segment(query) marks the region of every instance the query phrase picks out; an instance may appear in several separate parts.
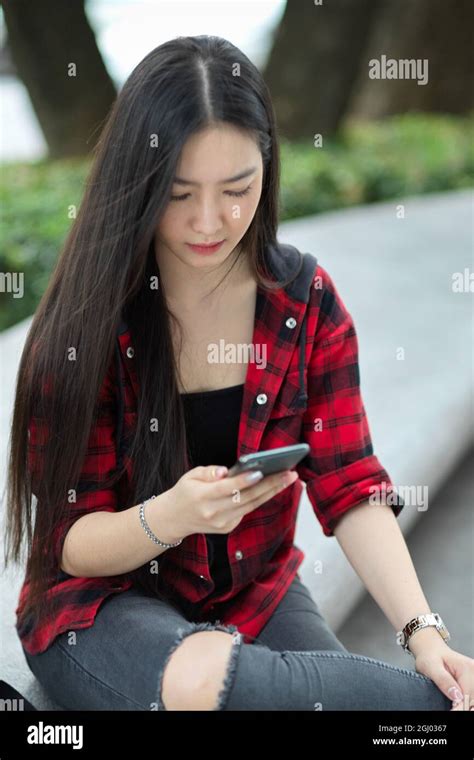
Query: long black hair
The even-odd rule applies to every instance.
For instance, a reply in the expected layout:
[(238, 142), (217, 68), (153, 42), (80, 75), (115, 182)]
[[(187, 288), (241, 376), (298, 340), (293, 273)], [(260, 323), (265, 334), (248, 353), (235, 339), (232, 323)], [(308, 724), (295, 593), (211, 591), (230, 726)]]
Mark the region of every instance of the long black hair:
[[(30, 587), (26, 607), (38, 618), (47, 614), (45, 592), (58, 572), (51, 545), (52, 532), (67, 513), (67, 493), (78, 482), (99, 393), (113, 356), (117, 328), (124, 313), (132, 332), (140, 390), (136, 425), (128, 453), (134, 464), (133, 486), (119, 509), (125, 509), (172, 487), (189, 468), (183, 410), (177, 382), (177, 367), (172, 346), (169, 311), (161, 288), (150, 287), (150, 277), (159, 273), (153, 247), (155, 231), (168, 202), (181, 150), (189, 136), (207, 127), (229, 124), (251, 135), (260, 149), (263, 165), (263, 182), (260, 200), (253, 219), (241, 241), (241, 250), (247, 255), (257, 282), (269, 290), (285, 285), (272, 279), (263, 255), (268, 245), (276, 245), (279, 193), (279, 152), (273, 108), (266, 84), (258, 70), (240, 50), (223, 38), (208, 36), (174, 38), (151, 51), (133, 70), (115, 101), (94, 152), (94, 159), (79, 211), (65, 242), (47, 288), (35, 313), (20, 360), (11, 433), (7, 487), (6, 562), (19, 559), (26, 530)], [(33, 414), (47, 421), (49, 437), (44, 449), (44, 466), (34, 491), (28, 463), (28, 429)], [(156, 593), (156, 577), (146, 564), (129, 574), (144, 588)], [(151, 419), (160, 420), (160, 435), (149, 435)], [(76, 361), (68, 361), (69, 347), (76, 347)], [(123, 476), (123, 471), (114, 473), (114, 484)], [(32, 509), (32, 495), (37, 496), (36, 510)], [(160, 555), (160, 566), (166, 559), (166, 552)], [(158, 134), (158, 147), (151, 137)]]

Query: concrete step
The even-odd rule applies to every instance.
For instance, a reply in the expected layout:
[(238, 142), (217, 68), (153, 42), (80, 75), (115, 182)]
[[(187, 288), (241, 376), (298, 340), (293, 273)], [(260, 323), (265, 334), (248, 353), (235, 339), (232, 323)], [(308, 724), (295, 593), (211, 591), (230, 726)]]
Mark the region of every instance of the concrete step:
[[(405, 489), (427, 486), (430, 506), (473, 441), (472, 410), (472, 296), (469, 292), (453, 293), (452, 274), (473, 268), (471, 232), (472, 196), (469, 190), (413, 198), (345, 210), (289, 222), (281, 226), (280, 239), (316, 255), (333, 279), (353, 318), (359, 338), (361, 386), (374, 444), (374, 450), (403, 497)], [(300, 572), (333, 629), (341, 629), (366, 591), (335, 539), (325, 538), (308, 500), (303, 493), (294, 541), (307, 554)], [(0, 575), (1, 623), (0, 677), (22, 692), (37, 708), (54, 709), (27, 668), (14, 626), (14, 612), (23, 575), (22, 567)], [(0, 406), (0, 489), (4, 488), (6, 451), (17, 366), (30, 320), (26, 320), (0, 335), (2, 395)], [(422, 517), (423, 532), (433, 525), (436, 536), (452, 535), (452, 508), (423, 511), (408, 499), (407, 505), (398, 519), (406, 535)], [(442, 613), (446, 609), (442, 583), (445, 570), (440, 562), (429, 579), (434, 590), (430, 595)], [(403, 204), (406, 218), (399, 219), (396, 211)], [(396, 357), (400, 346), (406, 353), (403, 362)], [(324, 572), (315, 574), (315, 563), (321, 561)], [(460, 546), (461, 563), (465, 562), (465, 543)]]

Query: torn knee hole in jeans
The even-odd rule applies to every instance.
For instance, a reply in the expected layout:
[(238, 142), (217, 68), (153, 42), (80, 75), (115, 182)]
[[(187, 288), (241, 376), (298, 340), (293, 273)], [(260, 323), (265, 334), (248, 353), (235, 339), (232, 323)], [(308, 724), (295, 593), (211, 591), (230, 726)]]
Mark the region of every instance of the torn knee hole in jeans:
[(216, 705), (214, 711), (223, 710), (227, 701), (227, 697), (232, 684), (237, 663), (237, 659), (242, 641), (242, 635), (238, 630), (237, 626), (230, 624), (229, 625), (221, 624), (217, 621), (213, 623), (206, 621), (207, 622), (194, 623), (188, 628), (179, 628), (177, 631), (177, 636), (168, 653), (164, 664), (158, 677), (157, 694), (157, 700), (158, 710), (163, 711), (167, 711), (162, 698), (162, 693), (164, 673), (172, 655), (180, 645), (186, 637), (200, 631), (209, 630), (209, 631), (220, 630), (232, 634), (232, 645), (231, 652), (223, 684), (218, 694)]

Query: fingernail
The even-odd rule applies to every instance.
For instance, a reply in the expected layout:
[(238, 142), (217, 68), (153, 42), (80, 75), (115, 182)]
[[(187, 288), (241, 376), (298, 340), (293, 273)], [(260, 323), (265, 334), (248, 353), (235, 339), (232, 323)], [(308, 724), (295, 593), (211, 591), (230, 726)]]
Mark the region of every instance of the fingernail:
[(452, 691), (452, 698), (454, 702), (458, 702), (463, 700), (463, 696), (459, 689), (458, 688), (453, 686), (448, 689), (448, 694), (451, 694)]
[(252, 472), (246, 476), (247, 483), (248, 482), (255, 482), (263, 478), (263, 473), (260, 471), (254, 471), (256, 472)]
[(227, 467), (221, 466), (216, 468), (216, 477), (220, 477), (225, 474), (227, 473)]

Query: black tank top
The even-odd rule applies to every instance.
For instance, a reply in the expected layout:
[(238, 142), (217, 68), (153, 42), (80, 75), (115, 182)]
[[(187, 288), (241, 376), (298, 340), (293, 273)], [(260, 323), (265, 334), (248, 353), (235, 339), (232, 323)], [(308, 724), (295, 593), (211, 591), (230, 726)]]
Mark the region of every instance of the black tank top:
[[(243, 395), (244, 383), (226, 388), (203, 392), (186, 393), (181, 394), (184, 406), (190, 463), (191, 468), (196, 466), (214, 464), (230, 467), (236, 462), (238, 433)], [(231, 573), (227, 555), (227, 534), (217, 534), (205, 533), (210, 561), (211, 574), (216, 586), (214, 593), (230, 589), (231, 581)]]

